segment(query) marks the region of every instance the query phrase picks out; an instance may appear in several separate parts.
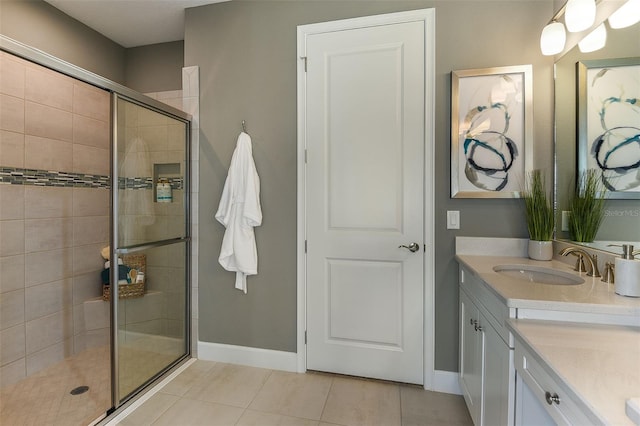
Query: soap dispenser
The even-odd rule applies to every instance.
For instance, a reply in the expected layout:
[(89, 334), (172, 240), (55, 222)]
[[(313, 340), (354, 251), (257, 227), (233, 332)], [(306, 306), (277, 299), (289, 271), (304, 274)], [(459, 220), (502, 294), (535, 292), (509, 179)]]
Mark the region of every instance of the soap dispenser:
[(625, 296), (640, 297), (640, 261), (635, 260), (633, 253), (634, 249), (632, 245), (623, 244), (622, 246), (623, 252), (621, 257), (615, 258), (615, 272), (616, 276), (615, 283), (615, 292), (620, 295)]

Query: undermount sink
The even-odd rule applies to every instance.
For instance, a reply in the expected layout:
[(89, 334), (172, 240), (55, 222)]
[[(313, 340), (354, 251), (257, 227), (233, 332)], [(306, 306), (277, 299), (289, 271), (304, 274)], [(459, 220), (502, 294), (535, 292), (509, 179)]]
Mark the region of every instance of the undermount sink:
[(494, 271), (503, 275), (523, 281), (535, 283), (563, 285), (575, 285), (584, 283), (583, 279), (570, 273), (545, 267), (523, 264), (506, 264), (493, 267)]

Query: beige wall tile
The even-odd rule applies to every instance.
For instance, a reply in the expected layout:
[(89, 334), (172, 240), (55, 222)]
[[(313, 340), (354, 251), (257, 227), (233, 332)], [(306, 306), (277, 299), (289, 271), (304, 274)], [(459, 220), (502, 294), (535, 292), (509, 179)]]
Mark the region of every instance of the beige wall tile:
[(73, 144), (70, 142), (29, 135), (25, 135), (25, 167), (30, 168), (43, 170), (71, 172), (73, 168)]
[(25, 284), (24, 277), (24, 255), (15, 255), (17, 256), (0, 257), (0, 293), (3, 293), (16, 290), (23, 289)]
[(70, 217), (72, 214), (74, 188), (45, 187), (31, 186), (25, 186), (25, 218), (30, 219), (41, 218)]
[(109, 216), (90, 216), (86, 217), (76, 217), (73, 221), (73, 243), (75, 246), (99, 243), (101, 244), (108, 245), (109, 241)]
[(27, 355), (31, 355), (48, 347), (62, 342), (73, 337), (73, 324), (71, 311), (61, 311), (30, 321), (26, 322), (26, 345)]
[(104, 260), (101, 255), (101, 250), (104, 246), (104, 244), (90, 244), (92, 245), (79, 246), (73, 247), (73, 266), (74, 276), (94, 272), (99, 273), (104, 267)]
[(14, 185), (0, 184), (0, 220), (18, 220), (24, 218), (24, 185)]
[(41, 67), (27, 67), (26, 71), (24, 96), (26, 100), (39, 103), (71, 112), (73, 103), (73, 80), (57, 72)]
[(25, 356), (25, 327), (23, 323), (14, 327), (8, 328), (0, 332), (0, 365), (4, 366)]
[(160, 319), (162, 318), (164, 299), (164, 294), (157, 292), (153, 293), (147, 293), (144, 297), (127, 299), (121, 300), (120, 303), (124, 308), (126, 323), (137, 323)]
[(108, 346), (110, 343), (110, 337), (109, 328), (103, 328), (105, 329), (87, 331), (82, 335), (83, 345), (83, 349), (78, 348), (74, 347), (77, 353), (80, 350)]
[(67, 248), (65, 249), (31, 253), (25, 255), (25, 286), (28, 287), (35, 285), (64, 279), (72, 276), (73, 254), (73, 249)]
[(18, 382), (26, 377), (26, 359), (22, 358), (12, 363), (1, 367), (0, 368), (0, 389), (9, 386)]
[(73, 216), (104, 216), (109, 214), (110, 208), (109, 190), (102, 188), (73, 188)]
[(74, 85), (74, 92), (73, 113), (93, 118), (107, 122), (110, 120), (110, 97), (109, 92), (102, 90), (81, 82), (76, 81)]
[(0, 257), (16, 255), (22, 254), (24, 251), (24, 220), (10, 220), (8, 221), (0, 221)]
[(20, 168), (24, 167), (24, 134), (2, 130), (0, 130), (0, 165), (8, 167), (16, 167)]
[(23, 289), (21, 289), (1, 294), (0, 303), (0, 328), (2, 330), (24, 323), (25, 318), (24, 305), (24, 297), (25, 293)]
[(28, 287), (25, 291), (25, 320), (29, 321), (64, 310), (70, 312), (71, 308), (72, 294), (72, 279), (69, 278), (64, 280)]
[(104, 149), (78, 144), (73, 144), (73, 172), (78, 173), (105, 175), (110, 175), (110, 153), (108, 149)]
[(108, 328), (110, 323), (110, 311), (109, 302), (101, 300), (91, 300), (83, 304), (85, 324), (85, 328), (87, 331)]
[(48, 367), (61, 361), (66, 357), (72, 355), (73, 351), (73, 338), (71, 337), (63, 341), (47, 347), (40, 351), (33, 353), (27, 354), (27, 375), (32, 375)]
[(25, 134), (44, 137), (71, 142), (73, 138), (72, 123), (72, 113), (44, 105), (28, 101), (25, 101), (25, 118), (24, 122)]
[(2, 94), (0, 94), (0, 105), (3, 105), (0, 109), (0, 129), (20, 133), (24, 133), (25, 129), (25, 100)]
[(168, 129), (166, 125), (162, 125), (160, 126), (148, 126), (140, 127), (139, 130), (138, 136), (143, 139), (146, 143), (148, 147), (149, 151), (167, 151)]
[(110, 129), (109, 122), (99, 120), (76, 114), (73, 117), (73, 142), (79, 144), (87, 145), (105, 149), (110, 149)]
[(53, 250), (72, 246), (73, 240), (73, 218), (53, 218), (51, 219), (31, 219), (25, 221), (25, 253)]
[(92, 272), (85, 274), (73, 276), (73, 304), (78, 305), (88, 300), (91, 300), (96, 298), (102, 296), (102, 283), (99, 273)]
[(149, 109), (137, 106), (138, 121), (137, 125), (141, 127), (154, 126), (162, 126), (166, 125), (169, 121), (168, 117), (164, 115)]
[(8, 54), (3, 53), (0, 57), (0, 93), (20, 98), (24, 98), (25, 94), (25, 65), (13, 56)]

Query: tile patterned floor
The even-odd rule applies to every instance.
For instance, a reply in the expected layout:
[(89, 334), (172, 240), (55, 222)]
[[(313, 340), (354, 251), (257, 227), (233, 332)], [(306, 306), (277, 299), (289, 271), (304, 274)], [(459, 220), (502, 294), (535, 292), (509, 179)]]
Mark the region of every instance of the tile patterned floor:
[[(100, 347), (88, 349), (76, 355), (72, 356), (21, 381), (0, 390), (0, 426), (44, 425), (69, 426), (85, 426), (102, 416), (111, 406), (110, 347), (106, 345)], [(150, 344), (157, 350), (149, 351), (140, 349), (141, 344), (136, 341), (135, 344), (124, 343), (120, 344), (120, 383), (121, 395), (126, 395), (178, 357), (174, 347), (165, 348), (160, 345), (168, 340), (157, 338)], [(82, 385), (90, 387), (87, 392), (79, 395), (71, 395), (70, 390)]]
[(174, 426), (195, 426), (199, 425), (216, 426), (228, 425), (243, 426), (364, 426), (473, 425), (461, 396), (424, 391), (419, 387), (318, 373), (299, 374), (199, 360), (194, 363), (128, 416), (120, 422), (119, 426), (163, 425)]

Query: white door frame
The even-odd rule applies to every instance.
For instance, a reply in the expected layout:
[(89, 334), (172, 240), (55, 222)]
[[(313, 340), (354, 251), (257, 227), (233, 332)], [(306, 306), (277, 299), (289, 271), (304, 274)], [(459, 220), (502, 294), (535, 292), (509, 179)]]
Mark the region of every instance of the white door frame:
[(305, 251), (306, 231), (306, 169), (305, 162), (306, 142), (305, 138), (306, 130), (306, 75), (305, 70), (306, 38), (310, 35), (350, 29), (419, 21), (424, 22), (425, 70), (425, 102), (424, 133), (425, 137), (424, 216), (424, 236), (425, 248), (424, 255), (424, 388), (429, 390), (434, 388), (434, 361), (435, 307), (434, 301), (435, 293), (434, 235), (435, 231), (434, 221), (435, 139), (435, 9), (432, 8), (321, 23), (298, 26), (297, 31), (297, 157), (297, 222), (297, 372), (306, 372), (306, 345), (305, 341), (306, 323), (306, 255)]

